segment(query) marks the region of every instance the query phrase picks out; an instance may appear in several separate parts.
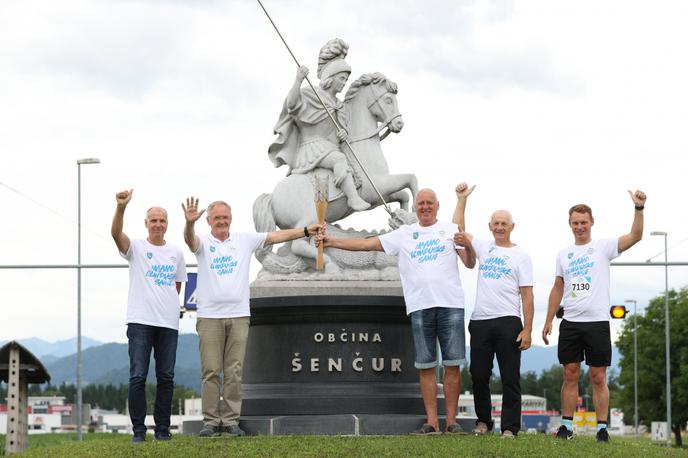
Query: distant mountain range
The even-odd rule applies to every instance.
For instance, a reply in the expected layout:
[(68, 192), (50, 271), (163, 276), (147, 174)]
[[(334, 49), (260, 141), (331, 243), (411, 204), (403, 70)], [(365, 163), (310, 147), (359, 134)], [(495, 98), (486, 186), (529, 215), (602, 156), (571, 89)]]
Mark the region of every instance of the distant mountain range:
[[(77, 337), (65, 340), (53, 342), (49, 342), (39, 338), (34, 337), (26, 339), (18, 339), (17, 341), (36, 356), (40, 358), (44, 365), (59, 358), (77, 353)], [(88, 348), (102, 345), (103, 342), (82, 336), (82, 351)], [(0, 340), (0, 346), (4, 345), (10, 340)]]
[[(86, 340), (82, 338), (82, 379), (84, 384), (121, 384), (128, 383), (129, 375), (129, 366), (128, 345), (124, 343), (103, 343), (88, 339), (90, 343), (97, 342), (87, 348), (84, 344)], [(44, 346), (46, 342), (39, 339), (27, 339), (18, 341), (41, 360), (51, 377), (51, 384), (58, 385), (64, 382), (72, 384), (76, 383), (76, 355), (75, 351), (67, 356), (55, 357), (51, 348)], [(183, 334), (179, 336), (175, 373), (175, 383), (192, 388), (200, 392), (200, 363), (198, 351), (198, 338), (196, 334)], [(155, 370), (152, 357), (148, 379), (149, 383), (155, 383)], [(42, 354), (45, 350), (51, 353)]]
[[(109, 343), (103, 344), (93, 339), (82, 338), (82, 378), (85, 384), (121, 384), (128, 383), (129, 373), (129, 361), (127, 343)], [(76, 339), (50, 343), (37, 338), (32, 338), (18, 341), (42, 361), (51, 376), (51, 384), (58, 385), (63, 382), (75, 384), (76, 362)], [(175, 383), (200, 391), (200, 363), (198, 349), (198, 338), (196, 334), (181, 334), (179, 338), (175, 371)], [(554, 365), (558, 365), (556, 346), (545, 347), (533, 346), (523, 353), (521, 368), (523, 373), (532, 371), (538, 374)], [(620, 357), (618, 350), (614, 346), (612, 359), (617, 370)], [(148, 381), (155, 384), (155, 370), (151, 364)], [(498, 367), (495, 360), (495, 373), (498, 374)], [(7, 342), (2, 340), (0, 346)]]

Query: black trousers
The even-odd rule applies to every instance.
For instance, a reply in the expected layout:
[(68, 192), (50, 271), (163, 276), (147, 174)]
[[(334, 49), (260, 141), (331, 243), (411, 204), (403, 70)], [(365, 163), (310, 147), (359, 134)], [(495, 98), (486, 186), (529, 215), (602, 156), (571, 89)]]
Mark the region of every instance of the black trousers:
[(516, 435), (520, 431), (521, 423), (521, 401), (520, 372), (521, 352), (516, 338), (523, 328), (519, 317), (511, 316), (507, 316), (498, 318), (485, 320), (471, 320), (469, 324), (471, 361), (470, 365), (474, 394), (474, 404), (478, 420), (486, 423), (491, 430), (493, 426), (491, 396), (489, 384), (493, 366), (493, 360), (496, 353), (503, 389), (503, 393), (501, 413), (501, 431), (509, 430)]

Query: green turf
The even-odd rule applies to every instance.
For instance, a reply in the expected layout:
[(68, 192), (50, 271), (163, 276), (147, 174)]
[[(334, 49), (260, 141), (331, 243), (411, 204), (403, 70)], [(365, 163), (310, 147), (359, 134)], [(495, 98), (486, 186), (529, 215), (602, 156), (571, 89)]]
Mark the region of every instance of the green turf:
[[(578, 436), (570, 441), (555, 440), (552, 436), (523, 434), (514, 440), (503, 440), (497, 435), (481, 437), (464, 435), (460, 436), (411, 437), (407, 436), (368, 436), (358, 437), (336, 436), (260, 436), (236, 438), (225, 436), (218, 438), (201, 438), (193, 436), (174, 435), (170, 442), (155, 442), (150, 434), (146, 443), (135, 446), (130, 444), (131, 435), (98, 433), (84, 435), (84, 442), (76, 443), (74, 434), (31, 435), (29, 439), (29, 450), (18, 456), (53, 457), (117, 457), (138, 456), (161, 457), (175, 456), (190, 457), (224, 456), (287, 457), (374, 457), (419, 456), (445, 457), (465, 456), (486, 457), (562, 456), (571, 457), (622, 457), (687, 456), (686, 451), (650, 443), (646, 440), (635, 441), (627, 438), (612, 438), (611, 444), (597, 444), (592, 437)], [(0, 442), (4, 452), (4, 437), (0, 436)]]

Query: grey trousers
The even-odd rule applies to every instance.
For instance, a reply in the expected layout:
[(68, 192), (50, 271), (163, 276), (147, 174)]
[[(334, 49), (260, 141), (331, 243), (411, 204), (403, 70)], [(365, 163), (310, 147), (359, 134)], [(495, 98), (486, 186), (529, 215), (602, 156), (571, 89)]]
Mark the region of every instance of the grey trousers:
[[(202, 382), (202, 411), (205, 424), (214, 426), (238, 424), (241, 411), (241, 392), (242, 370), (249, 328), (249, 316), (238, 318), (197, 318), (196, 329), (199, 336), (199, 347), (201, 360)], [(222, 373), (222, 392), (220, 389)], [(221, 392), (223, 400), (219, 399)]]

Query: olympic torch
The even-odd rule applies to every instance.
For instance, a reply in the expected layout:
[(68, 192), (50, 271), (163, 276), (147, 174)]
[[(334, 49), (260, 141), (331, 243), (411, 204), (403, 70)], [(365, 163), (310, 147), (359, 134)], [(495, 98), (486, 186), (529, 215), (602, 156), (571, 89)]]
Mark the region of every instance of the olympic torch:
[[(328, 205), (328, 175), (316, 175), (315, 180), (315, 206), (317, 218), (319, 224), (324, 224)], [(324, 268), (324, 247), (322, 243), (317, 247), (316, 269), (321, 272)]]

